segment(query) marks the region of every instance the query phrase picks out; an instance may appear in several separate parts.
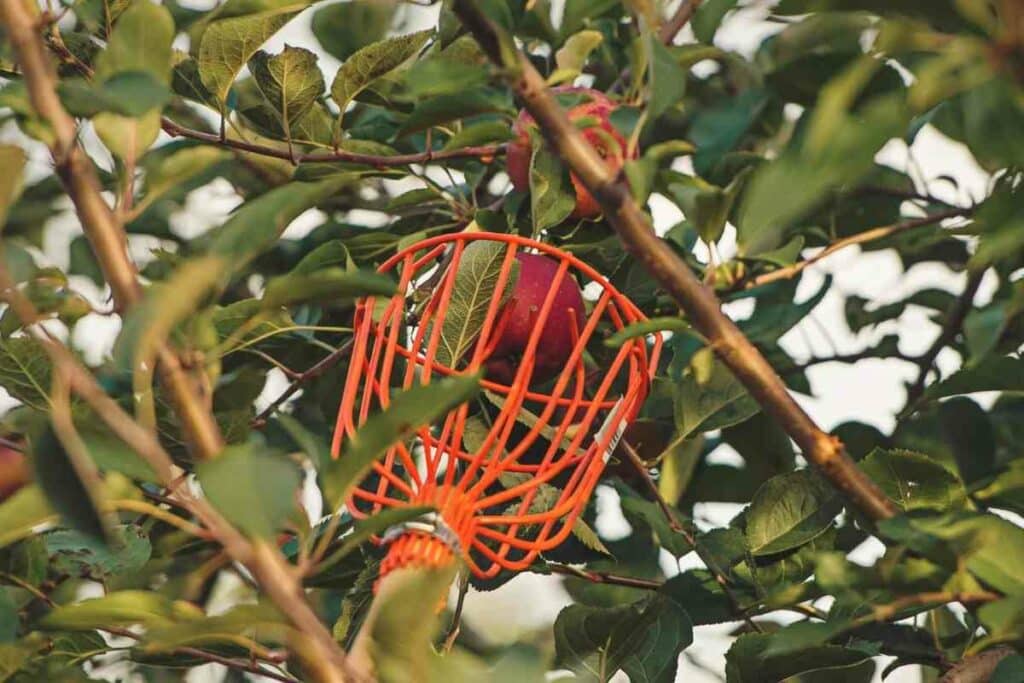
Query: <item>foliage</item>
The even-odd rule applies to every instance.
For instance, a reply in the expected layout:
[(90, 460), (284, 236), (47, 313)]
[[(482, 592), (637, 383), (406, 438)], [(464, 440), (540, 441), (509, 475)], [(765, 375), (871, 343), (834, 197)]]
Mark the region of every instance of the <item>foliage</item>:
[[(641, 153), (623, 169), (633, 195), (649, 212), (670, 203), (685, 217), (659, 237), (725, 302), (745, 311), (737, 322), (794, 392), (809, 397), (811, 365), (885, 361), (909, 378), (904, 406), (884, 429), (851, 420), (834, 431), (899, 514), (873, 522), (798, 458), (781, 422), (721, 361), (638, 260), (627, 255), (609, 221), (569, 219), (575, 199), (565, 160), (534, 137), (529, 196), (509, 189), (502, 156), (517, 109), (507, 69), (495, 67), (446, 2), (227, 0), (200, 11), (171, 0), (59, 0), (34, 16), (37, 42), (56, 66), (52, 90), (80, 126), (84, 157), (55, 156), (56, 169), (33, 162), (60, 148), (60, 130), (44, 112), (16, 49), (11, 17), (36, 5), (8, 1), (0, 37), (0, 300), (0, 384), (10, 397), (0, 436), (25, 450), (36, 476), (0, 506), (0, 681), (90, 680), (115, 662), (150, 682), (211, 661), (288, 681), (324, 678), (300, 644), (308, 634), (288, 611), (301, 597), (266, 589), (276, 579), (237, 565), (280, 546), (319, 621), (348, 647), (370, 609), (378, 616), (367, 629), (380, 680), (542, 680), (546, 671), (568, 670), (582, 680), (675, 681), (679, 658), (707, 624), (737, 624), (723, 673), (730, 683), (784, 680), (870, 681), (878, 669), (915, 665), (932, 677), (991, 648), (1024, 646), (1024, 359), (1024, 16), (1014, 0), (831, 0), (632, 2), (593, 0), (494, 0), (479, 3), (552, 85), (587, 84), (620, 102), (611, 122)], [(430, 619), (451, 575), (425, 573), (367, 607), (382, 550), (370, 538), (424, 510), (391, 511), (355, 524), (339, 503), (387, 446), (477, 394), (478, 377), (447, 378), (402, 393), (332, 460), (326, 449), (344, 380), (355, 298), (392, 295), (397, 283), (373, 272), (389, 255), (421, 238), (468, 228), (534, 236), (569, 251), (603, 274), (651, 318), (616, 335), (610, 345), (661, 331), (667, 339), (649, 401), (625, 439), (644, 467), (617, 450), (602, 484), (617, 493), (630, 533), (620, 538), (598, 536), (593, 505), (571, 539), (531, 567), (561, 577), (572, 600), (549, 630), (500, 646), (465, 625), (442, 635)], [(946, 285), (873, 300), (844, 292), (831, 278), (796, 295), (819, 255), (853, 245), (891, 255), (906, 273), (920, 263), (947, 274)], [(884, 145), (912, 144), (924, 129), (959, 142), (991, 180), (973, 205), (952, 201), (962, 177), (921, 178), (878, 161)], [(466, 251), (475, 269), (456, 284), (462, 312), (445, 320), (439, 355), (453, 364), (472, 348), (497, 277), (493, 254)], [(793, 357), (780, 340), (827, 302), (840, 307), (861, 348), (833, 357)], [(113, 279), (107, 249), (81, 197), (101, 190), (140, 270), (138, 302), (129, 307)], [(162, 367), (172, 358), (227, 442), (221, 456), (205, 460)], [(715, 37), (749, 5), (769, 6), (771, 34), (743, 53)], [(67, 374), (52, 346), (65, 339), (114, 403), (99, 407)], [(940, 330), (931, 348), (909, 352), (896, 334), (906, 311), (925, 312)], [(207, 231), (183, 230), (206, 197), (229, 190), (240, 206)], [(189, 492), (169, 491), (145, 445), (170, 453)], [(695, 505), (736, 504), (732, 521), (717, 527), (695, 521)], [(267, 47), (292, 22), (312, 22), (311, 44)], [(244, 598), (225, 606), (219, 587), (233, 573), (245, 578)], [(1013, 653), (992, 680), (1017, 680), (1024, 660)], [(323, 501), (325, 520), (308, 521), (301, 492)], [(870, 565), (853, 551), (870, 539), (886, 548)], [(91, 340), (100, 327), (119, 330), (109, 353)], [(140, 433), (115, 427), (115, 408), (131, 414)], [(665, 573), (667, 554), (700, 568)], [(689, 20), (693, 33), (663, 31), (678, 16)], [(844, 386), (814, 386), (818, 394), (843, 395)], [(412, 32), (414, 17), (432, 17), (431, 27)]]

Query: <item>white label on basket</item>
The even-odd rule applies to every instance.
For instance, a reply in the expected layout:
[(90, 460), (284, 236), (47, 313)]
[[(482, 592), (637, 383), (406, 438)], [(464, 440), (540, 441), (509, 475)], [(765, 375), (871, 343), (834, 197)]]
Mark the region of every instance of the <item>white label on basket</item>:
[(615, 432), (602, 455), (603, 462), (607, 463), (620, 440), (626, 428), (626, 421), (621, 419), (616, 420), (617, 413), (624, 399), (620, 398), (612, 408), (608, 416), (595, 436), (595, 440), (599, 442), (603, 440), (608, 431), (614, 425)]

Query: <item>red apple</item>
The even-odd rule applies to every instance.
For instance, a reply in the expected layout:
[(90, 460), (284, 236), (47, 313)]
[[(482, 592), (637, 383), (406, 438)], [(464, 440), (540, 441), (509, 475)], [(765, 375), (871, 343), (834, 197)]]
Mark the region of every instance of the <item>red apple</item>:
[[(577, 93), (585, 97), (583, 102), (569, 109), (568, 116), (573, 123), (584, 118), (593, 119), (593, 124), (581, 128), (582, 135), (602, 156), (611, 171), (618, 174), (627, 159), (636, 158), (637, 149), (629, 153), (627, 140), (610, 121), (610, 116), (619, 106), (601, 92), (593, 89), (573, 87), (560, 87), (552, 90), (556, 93)], [(529, 190), (530, 168), (532, 153), (530, 130), (537, 128), (534, 118), (524, 110), (519, 115), (513, 126), (513, 139), (507, 150), (507, 170), (515, 190), (525, 192)], [(576, 205), (570, 216), (574, 218), (594, 218), (601, 214), (601, 210), (596, 200), (573, 173), (571, 179), (576, 195)]]
[[(513, 291), (501, 314), (504, 320), (497, 342), (486, 363), (488, 379), (506, 384), (513, 381), (522, 355), (537, 324), (540, 311), (551, 288), (559, 268), (559, 262), (544, 255), (517, 253), (516, 258), (519, 263), (519, 274)], [(535, 354), (535, 361), (531, 382), (542, 382), (556, 376), (564, 367), (573, 349), (576, 338), (574, 331), (580, 332), (585, 324), (586, 314), (581, 291), (574, 277), (566, 271), (556, 291), (552, 307), (541, 331)]]
[(6, 500), (28, 482), (30, 477), (29, 467), (24, 454), (12, 448), (0, 445), (0, 501)]

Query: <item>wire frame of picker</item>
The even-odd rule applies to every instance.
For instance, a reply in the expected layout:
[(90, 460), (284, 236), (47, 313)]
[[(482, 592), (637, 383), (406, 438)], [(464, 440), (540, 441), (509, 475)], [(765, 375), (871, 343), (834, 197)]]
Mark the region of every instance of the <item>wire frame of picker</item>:
[[(553, 246), (514, 235), (466, 231), (427, 239), (401, 250), (378, 269), (398, 279), (398, 294), (391, 298), (368, 297), (357, 302), (352, 353), (331, 449), (337, 458), (343, 444), (376, 411), (387, 407), (395, 392), (447, 376), (482, 371), (507, 323), (511, 304), (505, 293), (512, 292), (518, 252), (543, 254), (558, 263), (553, 283), (539, 310), (511, 383), (483, 377), (480, 397), (449, 412), (440, 422), (417, 429), (415, 436), (390, 448), (353, 493), (347, 505), (357, 519), (389, 508), (427, 505), (438, 512), (390, 529), (376, 541), (388, 545), (380, 576), (398, 567), (439, 567), (461, 558), (478, 578), (491, 578), (503, 570), (524, 571), (543, 553), (564, 542), (584, 509), (620, 437), (646, 398), (662, 344), (660, 336), (636, 337), (613, 349), (604, 343), (611, 334), (645, 319), (641, 311), (592, 266)], [(468, 245), (486, 240), (496, 279), (479, 306), (479, 331), (468, 350), (454, 362), (439, 362), (439, 350), (446, 317), (454, 315), (453, 294)], [(575, 278), (586, 298), (586, 316), (569, 315), (573, 344), (567, 361), (555, 377), (533, 383), (534, 357), (555, 302), (558, 285), (565, 278)]]

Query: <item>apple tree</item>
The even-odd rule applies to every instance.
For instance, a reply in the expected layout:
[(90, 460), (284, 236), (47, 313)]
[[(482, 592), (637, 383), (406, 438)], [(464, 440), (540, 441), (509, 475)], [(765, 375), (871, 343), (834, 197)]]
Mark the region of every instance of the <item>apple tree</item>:
[[(149, 680), (403, 681), (690, 680), (700, 662), (729, 683), (832, 680), (1024, 681), (1024, 111), (1024, 8), (1017, 0), (344, 0), (0, 0), (0, 673), (0, 681)], [(466, 599), (485, 607), (515, 574), (482, 581), (467, 575), (446, 573), (414, 572), (394, 590), (374, 595), (384, 535), (410, 515), (398, 509), (355, 520), (343, 502), (370, 463), (415, 425), (432, 424), (478, 388), (441, 379), (410, 392), (358, 432), (365, 464), (330, 457), (334, 420), (353, 350), (354, 302), (396, 292), (396, 282), (376, 271), (395, 252), (432, 236), (468, 231), (518, 234), (556, 246), (604, 276), (648, 316), (620, 337), (664, 342), (648, 399), (617, 447), (573, 535), (528, 568), (569, 597), (554, 622), (508, 643), (461, 617)], [(499, 342), (496, 375), (508, 382), (524, 350), (531, 305)], [(549, 377), (561, 371), (566, 343), (551, 341), (535, 359)], [(827, 352), (792, 342), (809, 332), (850, 341)], [(541, 265), (522, 263), (520, 286), (547, 291)], [(841, 269), (890, 283), (851, 291)], [(929, 140), (957, 162), (917, 163)], [(858, 414), (856, 395), (886, 407), (885, 419)], [(572, 287), (558, 294), (575, 313), (588, 305)], [(711, 638), (729, 639), (723, 662), (706, 654)], [(841, 408), (839, 421), (822, 416), (822, 401)]]

